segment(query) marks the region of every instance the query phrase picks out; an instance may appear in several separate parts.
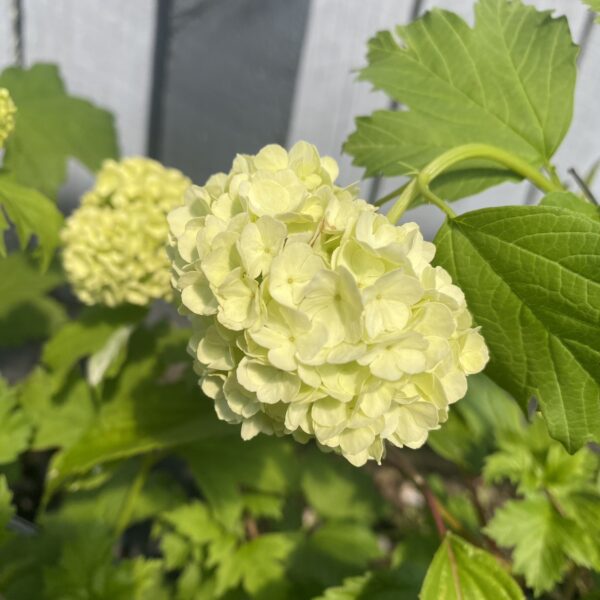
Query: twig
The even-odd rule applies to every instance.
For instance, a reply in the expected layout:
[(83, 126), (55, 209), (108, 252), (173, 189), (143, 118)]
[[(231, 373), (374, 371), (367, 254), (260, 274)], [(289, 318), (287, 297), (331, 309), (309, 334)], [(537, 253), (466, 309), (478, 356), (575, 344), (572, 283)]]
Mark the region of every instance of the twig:
[(569, 174), (573, 177), (578, 186), (582, 192), (590, 202), (594, 203), (595, 205), (599, 206), (598, 200), (594, 196), (586, 182), (582, 179), (574, 168), (569, 168), (568, 170)]
[(257, 525), (256, 521), (252, 517), (248, 515), (244, 520), (245, 528), (246, 532), (246, 536), (248, 540), (253, 540), (260, 536), (260, 532)]
[(400, 471), (412, 481), (422, 493), (427, 503), (433, 518), (439, 535), (442, 540), (445, 538), (447, 530), (442, 515), (442, 511), (447, 515), (449, 514), (441, 505), (426, 481), (414, 468), (411, 463), (397, 452), (393, 451), (388, 454), (388, 462)]

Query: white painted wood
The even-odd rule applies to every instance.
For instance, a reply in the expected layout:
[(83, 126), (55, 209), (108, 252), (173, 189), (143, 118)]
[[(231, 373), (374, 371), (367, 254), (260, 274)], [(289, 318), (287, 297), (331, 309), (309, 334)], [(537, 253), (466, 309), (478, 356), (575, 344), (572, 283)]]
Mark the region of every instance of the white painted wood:
[[(585, 176), (595, 163), (600, 160), (600, 113), (599, 109), (600, 87), (599, 69), (600, 65), (600, 25), (594, 25), (580, 64), (575, 100), (575, 110), (571, 128), (564, 141), (557, 153), (555, 161), (559, 168), (560, 174), (564, 179), (572, 181), (566, 171), (573, 166), (581, 176)], [(596, 197), (600, 199), (600, 180), (597, 176), (591, 188)]]
[(13, 41), (11, 21), (11, 0), (0, 0), (0, 70), (2, 70), (11, 64), (13, 60)]
[[(345, 184), (360, 180), (363, 169), (352, 167), (350, 157), (341, 154), (341, 147), (348, 134), (354, 130), (354, 118), (388, 106), (389, 101), (383, 93), (372, 92), (370, 84), (357, 81), (357, 70), (366, 63), (367, 40), (378, 30), (389, 29), (409, 20), (413, 4), (413, 0), (311, 0), (305, 40), (297, 76), (296, 90), (288, 136), (288, 145), (303, 138), (317, 145), (322, 154), (329, 154), (340, 162), (340, 183)], [(368, 184), (363, 186), (363, 194), (368, 192)]]
[[(125, 156), (146, 153), (152, 77), (156, 13), (154, 0), (23, 0), (24, 54), (26, 65), (41, 62), (58, 63), (69, 93), (91, 100), (99, 106), (108, 109), (115, 115), (121, 153)], [(90, 173), (74, 161), (70, 161), (68, 182), (60, 195), (60, 206), (67, 212), (77, 205), (80, 194), (92, 185), (93, 179)]]
[(145, 153), (152, 72), (155, 25), (155, 0), (24, 0), (24, 36), (25, 60), (28, 65), (41, 61), (58, 63), (70, 92), (90, 99), (115, 113), (121, 140), (120, 144), (123, 155)]

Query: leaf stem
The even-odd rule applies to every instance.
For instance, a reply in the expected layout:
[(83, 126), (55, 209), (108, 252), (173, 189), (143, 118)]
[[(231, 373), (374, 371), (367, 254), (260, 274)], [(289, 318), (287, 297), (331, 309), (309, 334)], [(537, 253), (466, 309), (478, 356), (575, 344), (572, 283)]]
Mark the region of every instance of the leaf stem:
[(477, 159), (490, 160), (503, 166), (529, 180), (543, 191), (547, 192), (564, 190), (555, 173), (550, 169), (552, 179), (548, 179), (543, 173), (526, 161), (500, 148), (485, 144), (467, 144), (452, 149), (440, 155), (421, 170), (415, 179), (405, 188), (397, 202), (388, 213), (388, 218), (392, 223), (396, 223), (402, 214), (415, 198), (420, 194), (444, 211), (450, 218), (454, 218), (455, 214), (449, 206), (429, 189), (431, 182), (446, 170), (455, 165), (466, 160)]
[(143, 457), (141, 466), (121, 506), (115, 527), (115, 532), (119, 538), (127, 527), (133, 515), (136, 503), (141, 492), (146, 482), (149, 473), (157, 458), (155, 454), (151, 452)]

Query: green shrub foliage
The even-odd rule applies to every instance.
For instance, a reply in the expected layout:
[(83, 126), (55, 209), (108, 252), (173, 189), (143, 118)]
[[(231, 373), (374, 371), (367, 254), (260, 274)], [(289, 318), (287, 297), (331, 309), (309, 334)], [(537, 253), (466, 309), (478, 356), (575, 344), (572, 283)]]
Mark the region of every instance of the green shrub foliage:
[[(369, 43), (367, 64), (359, 76), (403, 107), (360, 117), (344, 148), (368, 176), (406, 176), (403, 186), (375, 204), (390, 204), (386, 213), (358, 199), (358, 189), (337, 187), (337, 164), (305, 142), (288, 151), (272, 144), (255, 156), (238, 155), (229, 174), (218, 174), (189, 191), (186, 176), (141, 157), (119, 162), (113, 118), (108, 112), (68, 93), (56, 67), (7, 68), (0, 76), (0, 422), (0, 598), (8, 600), (455, 600), (594, 599), (600, 595), (600, 212), (594, 198), (557, 170), (552, 159), (569, 129), (572, 114), (578, 53), (566, 21), (515, 0), (477, 0), (473, 27), (451, 12), (434, 9), (409, 25), (378, 33)], [(86, 202), (92, 209), (83, 229), (75, 218), (65, 226), (55, 201), (71, 157), (100, 175)], [(543, 192), (535, 206), (484, 207), (456, 216), (451, 202), (508, 180), (528, 179)], [(395, 227), (403, 212), (418, 203), (433, 203), (447, 215), (433, 243), (423, 241), (417, 225)], [(102, 232), (94, 226), (102, 207)], [(301, 286), (287, 280), (305, 275)]]

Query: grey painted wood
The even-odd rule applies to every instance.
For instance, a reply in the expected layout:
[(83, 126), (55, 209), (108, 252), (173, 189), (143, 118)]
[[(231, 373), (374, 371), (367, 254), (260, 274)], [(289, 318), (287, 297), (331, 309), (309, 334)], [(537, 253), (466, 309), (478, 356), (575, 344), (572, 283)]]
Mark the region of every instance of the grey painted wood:
[[(351, 166), (351, 159), (341, 153), (342, 143), (353, 129), (355, 117), (387, 106), (389, 101), (384, 94), (372, 91), (370, 84), (356, 81), (356, 71), (366, 63), (367, 40), (378, 30), (387, 29), (408, 21), (413, 9), (413, 0), (312, 0), (305, 41), (296, 84), (296, 94), (288, 138), (288, 145), (302, 138), (317, 145), (321, 153), (333, 156), (340, 162), (340, 182), (348, 184), (361, 179), (362, 169)], [(362, 186), (363, 195), (367, 195), (369, 183)]]
[(180, 168), (196, 181), (201, 182), (213, 172), (228, 169), (236, 153), (255, 153), (262, 145), (272, 142), (285, 143), (294, 89), (295, 75), (303, 39), (308, 5), (308, 0), (175, 0), (167, 77), (162, 151), (161, 156), (164, 161)]

